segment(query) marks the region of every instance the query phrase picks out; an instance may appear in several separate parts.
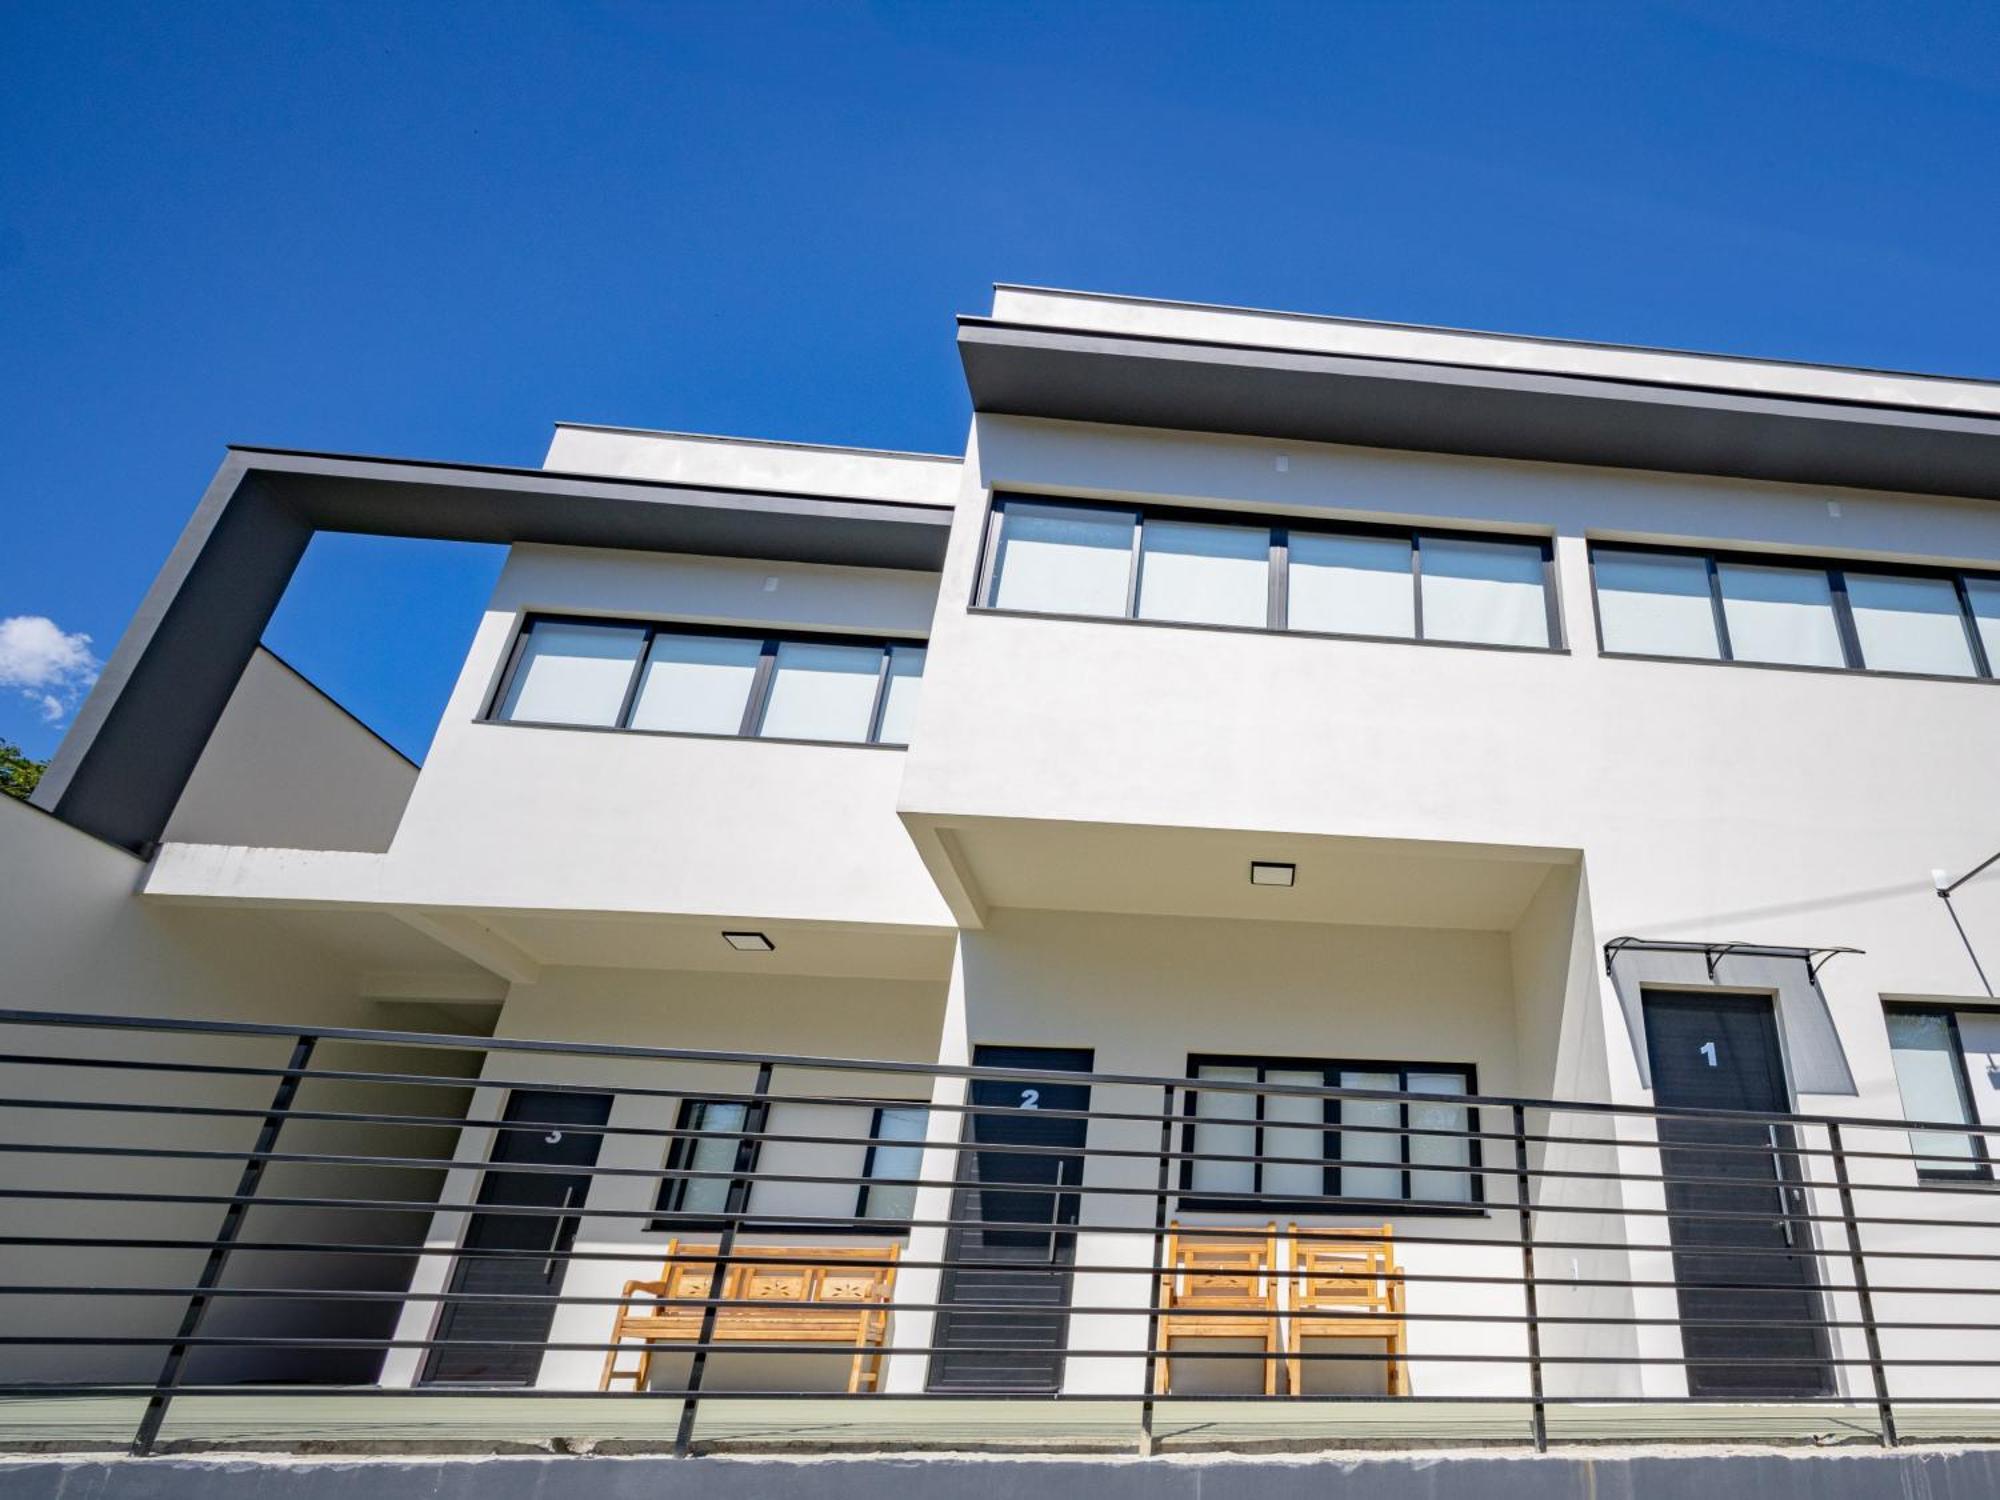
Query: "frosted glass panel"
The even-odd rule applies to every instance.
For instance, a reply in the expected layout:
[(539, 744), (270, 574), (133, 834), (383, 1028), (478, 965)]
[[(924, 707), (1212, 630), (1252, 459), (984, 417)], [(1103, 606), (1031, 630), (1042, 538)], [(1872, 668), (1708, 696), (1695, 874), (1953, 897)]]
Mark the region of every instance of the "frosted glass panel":
[[(1266, 1161), (1262, 1184), (1265, 1194), (1280, 1198), (1317, 1198), (1326, 1192), (1323, 1160), (1325, 1151), (1324, 1100), (1320, 1097), (1268, 1094), (1264, 1099), (1265, 1120), (1263, 1154), (1267, 1157), (1302, 1158), (1292, 1163)], [(1324, 1072), (1266, 1070), (1265, 1082), (1289, 1086), (1324, 1087)]]
[(554, 724), (610, 726), (617, 722), (634, 665), (644, 644), (645, 632), (641, 628), (545, 623), (532, 626), (500, 713), (503, 719)]
[(1724, 562), (1717, 566), (1732, 651), (1735, 660), (1838, 667), (1845, 665), (1827, 577), (1823, 571)]
[(631, 722), (634, 728), (733, 735), (740, 732), (761, 649), (759, 641), (710, 636), (659, 635), (649, 652)]
[(928, 1113), (923, 1107), (914, 1106), (905, 1108), (883, 1108), (876, 1132), (873, 1154), (869, 1160), (868, 1185), (864, 1216), (873, 1219), (909, 1220), (914, 1214), (916, 1188), (913, 1181), (919, 1177)]
[(883, 657), (880, 648), (792, 642), (779, 646), (769, 697), (758, 733), (765, 737), (842, 741), (866, 741)]
[(1550, 645), (1544, 590), (1544, 566), (1541, 546), (1424, 536), (1421, 540), (1421, 585), (1423, 605), (1423, 632), (1425, 639), (1528, 646)]
[(1967, 579), (1966, 584), (1990, 673), (2000, 677), (2000, 581)]
[[(687, 1138), (678, 1166), (683, 1170), (728, 1173), (734, 1170), (739, 1142), (733, 1134)], [(691, 1212), (721, 1212), (727, 1205), (729, 1177), (714, 1177), (669, 1179), (680, 1184), (674, 1207)], [(717, 1102), (698, 1104), (689, 1128), (704, 1132), (742, 1132), (746, 1115), (745, 1104)]]
[(889, 679), (881, 724), (877, 736), (879, 743), (908, 745), (920, 694), (926, 653), (923, 648), (896, 646), (892, 652)]
[[(1442, 1168), (1470, 1167), (1470, 1140), (1462, 1138), (1413, 1134), (1408, 1138), (1411, 1167), (1411, 1199), (1438, 1202), (1468, 1202), (1473, 1198), (1472, 1178), (1468, 1171), (1438, 1170)], [(1463, 1105), (1412, 1100), (1409, 1107), (1409, 1123), (1413, 1130), (1464, 1131), (1467, 1127), (1468, 1109)], [(1466, 1092), (1464, 1078), (1456, 1074), (1429, 1074), (1412, 1072), (1408, 1076), (1407, 1089), (1411, 1094), (1461, 1096)]]
[(1289, 539), (1288, 594), (1288, 627), (1297, 630), (1407, 637), (1415, 634), (1415, 585), (1412, 577), (1411, 544), (1404, 539), (1292, 532)]
[(1715, 659), (1720, 655), (1705, 557), (1599, 549), (1594, 552), (1595, 581), (1604, 650), (1615, 652)]
[[(1890, 1011), (1886, 1015), (1894, 1067), (1906, 1119), (1926, 1121), (1970, 1121), (1948, 1016), (1941, 1012)], [(1935, 1132), (1911, 1131), (1910, 1146), (1920, 1171), (1963, 1172), (1973, 1170), (1977, 1159), (1972, 1136)]]
[(1871, 669), (1972, 676), (1974, 666), (1955, 587), (1949, 579), (1851, 572), (1846, 575), (1847, 590), (1865, 665)]
[[(1195, 1152), (1204, 1155), (1216, 1154), (1249, 1157), (1255, 1154), (1255, 1094), (1245, 1092), (1200, 1089), (1196, 1096)], [(1190, 1187), (1193, 1192), (1254, 1192), (1255, 1186), (1254, 1168), (1251, 1162), (1220, 1162), (1198, 1159), (1191, 1164)], [(1204, 1066), (1199, 1072), (1199, 1079), (1228, 1082), (1255, 1083), (1255, 1067)]]
[(996, 559), (991, 603), (997, 607), (1044, 612), (1123, 616), (1126, 609), (1134, 519), (1133, 515), (1039, 504), (1009, 503), (1002, 513), (1002, 531)]
[(1149, 520), (1142, 529), (1142, 553), (1137, 615), (1143, 619), (1249, 626), (1267, 624), (1270, 538), (1269, 529)]
[[(1364, 1133), (1344, 1128), (1340, 1138), (1341, 1195), (1348, 1198), (1398, 1199), (1403, 1196), (1401, 1166), (1402, 1137), (1392, 1131), (1370, 1130)], [(1338, 1106), (1341, 1126), (1401, 1127), (1401, 1108), (1399, 1102), (1344, 1099)], [(1339, 1076), (1340, 1088), (1395, 1091), (1402, 1087), (1398, 1075), (1391, 1073), (1346, 1072)], [(1372, 1163), (1395, 1163), (1381, 1167)]]

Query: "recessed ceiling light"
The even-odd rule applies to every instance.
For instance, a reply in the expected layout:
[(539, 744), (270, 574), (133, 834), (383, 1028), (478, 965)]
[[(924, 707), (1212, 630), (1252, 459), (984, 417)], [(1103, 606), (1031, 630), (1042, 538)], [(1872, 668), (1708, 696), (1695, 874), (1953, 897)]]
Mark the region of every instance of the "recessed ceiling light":
[(762, 932), (740, 931), (726, 931), (722, 933), (724, 939), (732, 948), (747, 952), (767, 952), (774, 951), (774, 943)]
[(1253, 861), (1250, 866), (1250, 882), (1254, 885), (1290, 887), (1295, 885), (1296, 864), (1260, 861)]

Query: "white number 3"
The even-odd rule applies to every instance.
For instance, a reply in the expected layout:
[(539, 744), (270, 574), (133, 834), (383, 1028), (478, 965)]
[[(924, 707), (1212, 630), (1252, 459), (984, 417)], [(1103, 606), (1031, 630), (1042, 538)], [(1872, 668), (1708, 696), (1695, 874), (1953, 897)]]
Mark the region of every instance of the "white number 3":
[(1698, 1050), (1706, 1058), (1707, 1064), (1712, 1068), (1718, 1066), (1718, 1056), (1716, 1042), (1710, 1041), (1703, 1044)]
[(1019, 1107), (1026, 1109), (1038, 1109), (1040, 1097), (1038, 1089), (1030, 1088), (1023, 1088)]

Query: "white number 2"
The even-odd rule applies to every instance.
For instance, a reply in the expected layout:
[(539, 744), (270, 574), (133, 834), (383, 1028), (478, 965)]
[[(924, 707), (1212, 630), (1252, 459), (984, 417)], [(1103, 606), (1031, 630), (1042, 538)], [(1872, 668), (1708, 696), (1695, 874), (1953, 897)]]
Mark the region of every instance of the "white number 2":
[(1718, 1066), (1718, 1055), (1716, 1042), (1710, 1041), (1701, 1045), (1698, 1050), (1706, 1059), (1708, 1065), (1712, 1068)]
[(1035, 1109), (1039, 1107), (1040, 1097), (1039, 1090), (1034, 1088), (1023, 1088), (1019, 1108), (1028, 1109)]

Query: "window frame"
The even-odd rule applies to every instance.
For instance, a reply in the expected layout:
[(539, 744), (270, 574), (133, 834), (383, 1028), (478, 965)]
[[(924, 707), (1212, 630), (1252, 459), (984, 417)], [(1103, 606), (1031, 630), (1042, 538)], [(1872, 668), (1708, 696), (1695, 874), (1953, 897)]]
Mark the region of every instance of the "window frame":
[[(929, 1117), (932, 1107), (930, 1101), (883, 1100), (873, 1104), (868, 1129), (869, 1143), (865, 1151), (856, 1198), (854, 1216), (857, 1220), (868, 1219), (867, 1207), (870, 1190), (876, 1183), (873, 1173), (879, 1146), (884, 1143), (881, 1131), (883, 1116), (887, 1110), (914, 1111), (925, 1116), (926, 1138), (915, 1143), (920, 1154), (927, 1148)], [(910, 1186), (913, 1179), (881, 1179), (885, 1185)], [(890, 1218), (869, 1220), (892, 1225), (909, 1221)], [(891, 1144), (906, 1145), (911, 1143), (898, 1141)]]
[[(1567, 655), (1552, 535), (1283, 516), (1227, 509), (1145, 504), (1020, 490), (997, 490), (989, 493), (978, 566), (968, 607), (971, 612), (1009, 617), (1383, 643)], [(998, 565), (1005, 510), (1010, 502), (1104, 512), (1134, 519), (1122, 615), (1020, 609), (993, 603), (999, 580)], [(1269, 553), (1264, 624), (1249, 625), (1143, 618), (1137, 614), (1146, 524), (1147, 520), (1265, 529)], [(1547, 645), (1428, 638), (1423, 634), (1422, 543), (1425, 538), (1531, 546), (1539, 549)], [(1289, 553), (1292, 533), (1399, 539), (1411, 545), (1412, 635), (1307, 630), (1289, 627)]]
[[(1919, 1184), (1965, 1187), (1995, 1182), (1993, 1160), (1972, 1090), (1970, 1076), (1958, 1019), (1959, 1006), (1920, 1002), (1884, 1001), (1882, 1008), (1886, 1036), (1888, 1017), (1893, 1013), (1940, 1015), (1945, 1019), (1953, 1063), (1953, 1075), (1966, 1121), (1965, 1133), (1973, 1146), (1973, 1154), (1964, 1170), (1925, 1169), (1923, 1161), (1939, 1159), (1919, 1157), (1911, 1141), (1911, 1157)], [(1909, 1126), (1907, 1104), (1897, 1083), (1898, 1101), (1905, 1113), (1904, 1126)], [(1943, 1135), (1951, 1132), (1930, 1130), (1921, 1133)], [(1908, 1129), (1906, 1135), (1920, 1132)], [(1894, 1046), (1891, 1038), (1892, 1065)]]
[[(1387, 1209), (1401, 1216), (1478, 1217), (1487, 1216), (1479, 1104), (1466, 1102), (1468, 1160), (1464, 1168), (1412, 1165), (1410, 1158), (1410, 1098), (1399, 1101), (1399, 1159), (1404, 1197), (1396, 1198), (1345, 1198), (1341, 1192), (1340, 1119), (1342, 1100), (1331, 1096), (1322, 1099), (1323, 1185), (1326, 1202), (1263, 1196), (1263, 1162), (1252, 1163), (1254, 1197), (1210, 1198), (1195, 1191), (1192, 1186), (1199, 1092), (1198, 1069), (1209, 1066), (1255, 1068), (1260, 1089), (1268, 1072), (1320, 1072), (1327, 1088), (1339, 1088), (1336, 1077), (1345, 1072), (1396, 1073), (1405, 1094), (1411, 1073), (1455, 1074), (1463, 1078), (1467, 1101), (1478, 1096), (1477, 1064), (1392, 1060), (1307, 1058), (1254, 1054), (1191, 1053), (1186, 1066), (1189, 1083), (1182, 1101), (1181, 1159), (1176, 1193), (1177, 1211), (1256, 1215), (1284, 1213), (1329, 1217)], [(1470, 1197), (1462, 1202), (1410, 1198), (1412, 1171), (1464, 1172), (1469, 1178)], [(1254, 1127), (1252, 1156), (1264, 1156), (1264, 1094), (1256, 1091), (1253, 1120), (1220, 1122)], [(1388, 1163), (1356, 1163), (1378, 1171)], [(1285, 1122), (1281, 1129), (1311, 1128)]]
[[(893, 653), (898, 648), (928, 652), (928, 638), (797, 630), (776, 631), (684, 621), (532, 611), (521, 614), (502, 670), (476, 722), (514, 727), (715, 740), (756, 740), (761, 742), (902, 751), (907, 744), (879, 740), (891, 685)], [(540, 625), (640, 629), (645, 634), (612, 725), (583, 725), (503, 716), (502, 710), (525, 660), (533, 630)], [(733, 733), (634, 727), (631, 723), (654, 642), (661, 636), (685, 635), (740, 640), (760, 644), (758, 661), (738, 727)], [(759, 733), (771, 695), (779, 648), (785, 644), (849, 646), (874, 649), (880, 654), (866, 740), (765, 736)]]
[[(888, 1109), (932, 1110), (931, 1099), (857, 1099), (832, 1096), (823, 1102), (832, 1107), (869, 1108), (868, 1133), (853, 1219), (858, 1222), (846, 1224), (778, 1217), (743, 1217), (737, 1226), (741, 1233), (808, 1233), (827, 1236), (891, 1237), (910, 1232), (910, 1221), (886, 1218), (861, 1223), (883, 1112)], [(661, 1170), (685, 1171), (700, 1129), (691, 1122), (695, 1110), (718, 1104), (744, 1104), (746, 1113), (742, 1131), (734, 1136), (741, 1148), (745, 1136), (758, 1136), (768, 1131), (770, 1105), (742, 1095), (692, 1093), (677, 1100), (674, 1129)], [(721, 1231), (728, 1222), (726, 1217), (648, 1218), (643, 1231), (656, 1234), (712, 1233)], [(687, 1187), (697, 1178), (661, 1177), (654, 1196), (653, 1213), (681, 1215)], [(749, 1157), (740, 1174), (726, 1179), (699, 1179), (749, 1182), (753, 1191), (764, 1141), (749, 1140)], [(819, 1103), (808, 1099), (789, 1102)]]
[[(1587, 543), (1592, 617), (1598, 654), (1609, 659), (1820, 673), (1856, 673), (1879, 677), (1944, 682), (1976, 683), (2000, 681), (2000, 664), (1990, 660), (1971, 604), (1968, 579), (2000, 584), (2000, 572), (1909, 563), (1873, 558), (1826, 558), (1755, 550), (1638, 542), (1592, 537)], [(1606, 647), (1598, 575), (1599, 550), (1697, 558), (1704, 561), (1719, 653), (1715, 658), (1611, 650)], [(1739, 659), (1733, 653), (1720, 581), (1720, 565), (1725, 563), (1816, 571), (1827, 578), (1844, 664), (1838, 666)], [(1967, 674), (1926, 672), (1870, 667), (1866, 662), (1847, 587), (1849, 575), (1919, 578), (1947, 581), (1952, 585), (1973, 671)]]

